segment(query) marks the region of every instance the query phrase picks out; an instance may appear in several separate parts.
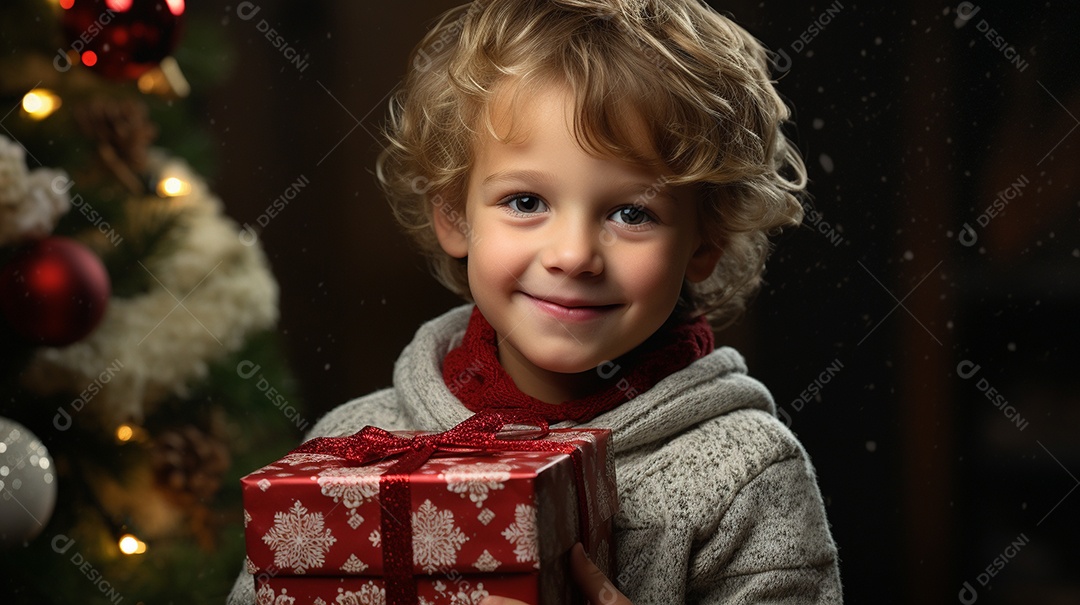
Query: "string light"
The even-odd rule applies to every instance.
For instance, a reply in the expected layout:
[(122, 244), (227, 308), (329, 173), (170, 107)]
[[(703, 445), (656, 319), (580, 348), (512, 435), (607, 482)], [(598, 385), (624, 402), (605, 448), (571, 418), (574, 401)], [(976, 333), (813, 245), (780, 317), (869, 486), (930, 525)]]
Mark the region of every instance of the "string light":
[(126, 555), (141, 554), (146, 553), (146, 543), (140, 540), (132, 534), (125, 534), (118, 540), (118, 545), (121, 552)]
[(177, 197), (189, 194), (191, 191), (191, 184), (180, 178), (173, 176), (168, 176), (160, 180), (157, 187), (158, 194), (162, 197)]
[(118, 441), (122, 442), (126, 442), (132, 439), (134, 435), (134, 430), (132, 426), (126, 423), (121, 425), (117, 428), (116, 435)]
[(41, 88), (35, 88), (25, 94), (22, 100), (22, 109), (30, 118), (39, 121), (44, 119), (56, 111), (62, 104), (61, 99), (53, 92), (47, 89)]

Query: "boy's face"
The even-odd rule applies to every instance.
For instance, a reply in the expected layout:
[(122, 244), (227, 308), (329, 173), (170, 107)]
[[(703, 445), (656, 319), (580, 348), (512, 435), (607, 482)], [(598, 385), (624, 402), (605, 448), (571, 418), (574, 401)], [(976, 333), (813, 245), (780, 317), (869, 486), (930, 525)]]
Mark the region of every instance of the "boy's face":
[(521, 390), (539, 398), (560, 397), (555, 381), (573, 381), (568, 375), (594, 371), (599, 364), (625, 354), (650, 336), (671, 316), (684, 280), (699, 281), (711, 275), (721, 252), (701, 244), (694, 202), (686, 189), (665, 187), (664, 172), (616, 158), (592, 156), (580, 147), (572, 134), (573, 99), (567, 91), (557, 87), (519, 98), (512, 111), (505, 99), (492, 107), (492, 121), (499, 136), (507, 134), (513, 124), (514, 140), (505, 143), (481, 130), (467, 188), (464, 225), (459, 215), (435, 209), (436, 229), (443, 247), (452, 256), (468, 258), (469, 285), (476, 304), (498, 334), (499, 360)]

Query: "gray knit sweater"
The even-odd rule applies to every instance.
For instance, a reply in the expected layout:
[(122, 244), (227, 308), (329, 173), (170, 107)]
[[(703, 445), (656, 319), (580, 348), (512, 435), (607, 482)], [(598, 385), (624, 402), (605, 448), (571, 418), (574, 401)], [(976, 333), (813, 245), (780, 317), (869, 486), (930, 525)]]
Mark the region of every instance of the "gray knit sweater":
[[(615, 583), (636, 605), (676, 603), (772, 603), (797, 604), (842, 603), (837, 554), (811, 464), (801, 444), (776, 417), (772, 397), (759, 382), (747, 376), (743, 358), (732, 348), (720, 348), (613, 410), (582, 426), (612, 428), (620, 510), (615, 520), (618, 569)], [(393, 387), (338, 406), (319, 421), (309, 436), (347, 436), (368, 424), (392, 430), (446, 430), (472, 415), (448, 390), (440, 370), (446, 352), (460, 343), (472, 307), (462, 306), (422, 326), (396, 362)], [(229, 605), (249, 605), (255, 602), (252, 576), (242, 572), (229, 598)]]

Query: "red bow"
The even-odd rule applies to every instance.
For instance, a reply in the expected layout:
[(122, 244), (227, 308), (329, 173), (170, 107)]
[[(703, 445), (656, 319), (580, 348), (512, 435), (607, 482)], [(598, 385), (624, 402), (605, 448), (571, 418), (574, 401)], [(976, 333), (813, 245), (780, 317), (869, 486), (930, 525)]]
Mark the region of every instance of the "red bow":
[[(410, 474), (420, 468), (436, 451), (457, 453), (464, 452), (548, 451), (570, 454), (573, 462), (578, 499), (582, 541), (588, 536), (589, 527), (580, 450), (572, 444), (542, 440), (549, 432), (548, 422), (536, 413), (524, 410), (504, 410), (483, 410), (443, 433), (417, 435), (411, 438), (402, 437), (373, 426), (367, 426), (353, 435), (344, 437), (321, 437), (310, 440), (295, 449), (292, 453), (315, 453), (332, 455), (346, 459), (351, 466), (361, 466), (395, 456), (403, 455), (380, 476), (382, 547), (386, 585), (386, 604), (391, 605), (414, 605), (417, 601), (416, 587), (413, 579), (413, 565)], [(511, 432), (508, 439), (499, 437), (509, 425), (525, 425), (536, 429)]]

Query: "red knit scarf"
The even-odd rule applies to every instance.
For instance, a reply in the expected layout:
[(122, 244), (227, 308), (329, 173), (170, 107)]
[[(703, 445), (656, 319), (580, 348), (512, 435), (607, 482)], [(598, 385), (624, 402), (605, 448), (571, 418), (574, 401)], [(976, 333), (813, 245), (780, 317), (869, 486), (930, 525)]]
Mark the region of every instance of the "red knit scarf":
[(713, 333), (705, 318), (681, 322), (670, 320), (641, 345), (613, 362), (597, 369), (606, 380), (606, 387), (580, 399), (554, 404), (547, 403), (521, 392), (498, 361), (497, 334), (478, 308), (474, 307), (461, 345), (447, 353), (443, 366), (444, 381), (450, 390), (470, 411), (477, 412), (486, 409), (524, 408), (542, 415), (550, 422), (569, 420), (585, 422), (611, 409), (654, 386), (659, 381), (711, 352), (714, 347)]

